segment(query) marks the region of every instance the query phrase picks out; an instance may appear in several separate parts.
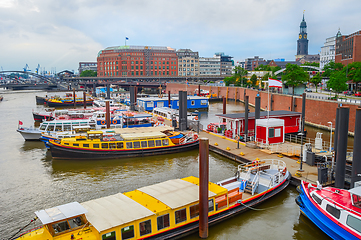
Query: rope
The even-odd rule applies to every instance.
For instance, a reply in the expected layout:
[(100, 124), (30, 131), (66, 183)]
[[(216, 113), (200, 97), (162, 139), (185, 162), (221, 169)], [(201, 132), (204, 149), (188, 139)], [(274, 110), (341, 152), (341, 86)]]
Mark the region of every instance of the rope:
[(14, 237), (19, 233), (25, 228), (30, 225), (30, 224), (38, 219), (38, 217), (35, 217), (35, 218), (31, 220), (28, 224), (18, 230), (18, 232), (17, 232), (9, 238), (7, 239), (9, 240), (16, 239)]

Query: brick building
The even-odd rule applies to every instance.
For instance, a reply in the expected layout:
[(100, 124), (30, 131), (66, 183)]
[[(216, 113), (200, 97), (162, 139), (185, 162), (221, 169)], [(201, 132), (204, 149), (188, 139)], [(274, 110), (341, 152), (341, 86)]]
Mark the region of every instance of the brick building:
[(97, 59), (97, 68), (98, 66), (97, 75), (99, 77), (105, 77), (150, 76), (158, 77), (173, 76), (178, 76), (178, 58), (175, 49), (168, 47), (140, 46), (117, 46), (113, 47), (109, 47), (103, 50), (99, 51)]
[(336, 45), (335, 62), (337, 63), (341, 63), (344, 65), (354, 62), (361, 62), (361, 30), (356, 32), (349, 35), (342, 35), (340, 31), (339, 30), (336, 36)]

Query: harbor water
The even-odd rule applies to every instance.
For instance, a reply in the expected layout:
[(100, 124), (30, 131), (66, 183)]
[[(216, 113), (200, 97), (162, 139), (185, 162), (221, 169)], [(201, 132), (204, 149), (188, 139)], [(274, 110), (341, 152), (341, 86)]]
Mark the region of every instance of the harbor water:
[[(46, 92), (12, 92), (3, 90), (4, 99), (0, 104), (0, 193), (0, 239), (7, 239), (14, 233), (33, 219), (35, 211), (75, 201), (80, 202), (131, 190), (171, 179), (187, 177), (191, 175), (198, 176), (198, 150), (182, 153), (140, 158), (87, 161), (53, 160), (42, 142), (26, 142), (16, 130), (20, 121), (26, 126), (33, 125), (32, 110), (42, 110), (43, 106), (36, 105), (35, 95), (45, 96)], [(301, 215), (295, 201), (298, 194), (293, 186), (289, 186), (285, 191), (259, 206), (233, 218), (209, 228), (209, 239), (281, 239), (316, 240), (329, 238), (306, 218)], [(210, 152), (210, 181), (215, 182), (233, 176), (237, 167), (237, 163), (216, 154)], [(218, 121), (214, 113), (222, 113), (222, 103), (211, 103), (209, 113), (201, 113), (201, 121), (204, 125), (211, 121)], [(227, 107), (227, 113), (244, 112), (244, 105), (240, 103), (228, 102)], [(198, 234), (193, 234), (185, 239), (199, 239)], [(34, 226), (31, 224), (28, 229)]]

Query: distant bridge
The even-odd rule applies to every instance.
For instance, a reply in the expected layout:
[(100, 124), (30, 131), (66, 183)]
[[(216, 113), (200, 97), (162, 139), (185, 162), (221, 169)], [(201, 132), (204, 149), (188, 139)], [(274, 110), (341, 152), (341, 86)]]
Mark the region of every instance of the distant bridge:
[[(319, 72), (323, 71), (322, 70), (321, 68), (313, 66), (302, 65), (299, 67), (306, 68), (310, 68), (318, 71)], [(281, 69), (275, 72), (274, 75), (278, 75), (280, 73), (285, 71), (286, 69), (287, 68), (282, 68), (284, 69)]]
[(18, 73), (31, 75), (36, 77), (45, 81), (52, 81), (53, 79), (53, 78), (42, 75), (37, 74), (37, 73), (28, 72), (24, 71), (20, 71), (12, 70), (14, 71), (9, 70), (7, 71), (0, 71), (0, 74), (9, 73)]

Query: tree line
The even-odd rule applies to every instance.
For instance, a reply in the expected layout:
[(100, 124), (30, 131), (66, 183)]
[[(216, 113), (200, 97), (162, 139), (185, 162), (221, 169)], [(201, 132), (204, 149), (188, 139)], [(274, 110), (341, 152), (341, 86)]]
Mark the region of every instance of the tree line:
[[(311, 79), (306, 69), (296, 64), (292, 64), (288, 63), (285, 70), (280, 77), (284, 85), (294, 88), (302, 84), (309, 82), (313, 83), (316, 87), (316, 93), (319, 84), (322, 82), (322, 79), (328, 79), (326, 82), (328, 89), (333, 91), (337, 94), (348, 89), (347, 81), (351, 81), (356, 83), (356, 90), (358, 90), (358, 83), (361, 82), (361, 62), (355, 62), (345, 65), (332, 61), (324, 66), (323, 71), (315, 74)], [(264, 88), (263, 82), (266, 82), (270, 78), (278, 79), (279, 78), (273, 74), (282, 68), (278, 66), (261, 65), (254, 70), (257, 71), (268, 71), (264, 76), (258, 77), (254, 73), (248, 80), (247, 77), (248, 71), (239, 66), (236, 66), (233, 71), (233, 75), (224, 79), (225, 85), (230, 86), (231, 85), (245, 87)], [(306, 63), (302, 66), (314, 66), (319, 67), (319, 63)]]

